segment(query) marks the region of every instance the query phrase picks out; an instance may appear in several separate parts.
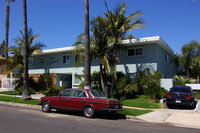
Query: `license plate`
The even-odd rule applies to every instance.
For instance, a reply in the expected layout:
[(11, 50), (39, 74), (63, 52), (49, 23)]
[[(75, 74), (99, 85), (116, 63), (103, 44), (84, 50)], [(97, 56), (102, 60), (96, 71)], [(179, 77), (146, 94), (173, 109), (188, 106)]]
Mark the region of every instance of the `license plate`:
[(181, 103), (181, 100), (177, 100), (174, 102), (178, 103)]
[(118, 105), (115, 105), (115, 108), (118, 109)]

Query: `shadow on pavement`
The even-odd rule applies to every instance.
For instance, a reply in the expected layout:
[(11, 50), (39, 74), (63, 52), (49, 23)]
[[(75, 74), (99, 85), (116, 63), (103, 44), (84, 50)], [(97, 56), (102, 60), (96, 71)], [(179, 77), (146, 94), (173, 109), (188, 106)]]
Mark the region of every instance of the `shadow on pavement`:
[[(95, 118), (99, 119), (114, 120), (122, 119), (126, 119), (126, 115), (120, 114), (119, 113), (109, 114), (110, 113), (102, 114), (96, 113), (93, 119), (97, 119)], [(51, 111), (51, 113), (56, 113), (69, 115), (76, 116), (84, 117), (82, 113), (83, 112), (77, 111), (73, 112), (75, 111), (57, 110), (59, 111), (55, 110), (57, 111)]]

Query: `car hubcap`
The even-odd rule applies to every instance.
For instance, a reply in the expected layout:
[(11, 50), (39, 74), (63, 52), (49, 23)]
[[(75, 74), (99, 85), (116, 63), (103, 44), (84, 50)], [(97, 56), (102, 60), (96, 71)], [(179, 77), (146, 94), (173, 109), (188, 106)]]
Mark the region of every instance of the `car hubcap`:
[(89, 115), (91, 115), (92, 111), (91, 109), (87, 109), (86, 113)]
[(44, 111), (48, 111), (49, 105), (47, 104), (45, 104), (43, 108)]

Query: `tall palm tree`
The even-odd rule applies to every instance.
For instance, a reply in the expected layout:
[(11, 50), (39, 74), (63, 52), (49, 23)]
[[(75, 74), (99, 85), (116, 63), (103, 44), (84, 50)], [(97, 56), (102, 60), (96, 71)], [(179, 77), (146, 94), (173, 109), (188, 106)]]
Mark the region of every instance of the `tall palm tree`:
[(30, 99), (31, 99), (30, 93), (29, 92), (28, 77), (28, 43), (27, 36), (28, 38), (27, 31), (27, 7), (26, 0), (23, 0), (23, 17), (24, 23), (23, 21), (24, 25), (24, 72), (23, 87), (22, 98), (23, 100)]
[[(8, 66), (8, 47), (9, 33), (9, 23), (10, 9), (10, 5), (9, 7), (10, 2), (14, 2), (16, 0), (5, 0), (7, 1), (6, 12), (6, 21), (5, 28), (6, 26), (5, 33), (5, 43), (6, 55), (5, 53), (6, 61), (6, 69)], [(7, 78), (11, 77), (10, 76), (10, 74), (7, 74)]]
[(90, 70), (91, 72), (90, 67), (90, 43), (89, 28), (89, 4), (88, 0), (85, 0), (85, 82), (84, 89), (90, 89), (91, 87), (91, 79)]
[(110, 70), (109, 63), (109, 46), (107, 42), (108, 42), (108, 33), (109, 35), (108, 28), (108, 24), (106, 18), (99, 16), (95, 19), (94, 19), (91, 21), (92, 25), (93, 36), (91, 42), (92, 51), (92, 55), (93, 57), (98, 59), (100, 64), (100, 76), (101, 86), (103, 91), (106, 96), (108, 96), (107, 84), (107, 80), (106, 79), (107, 75), (105, 74), (109, 74)]
[(113, 76), (113, 83), (112, 88), (114, 84), (114, 80), (118, 79), (117, 78), (116, 73), (116, 64), (118, 60), (117, 61), (116, 53), (119, 47), (119, 43), (120, 45), (121, 43), (122, 38), (126, 36), (127, 32), (137, 28), (145, 28), (144, 24), (143, 23), (141, 18), (139, 18), (143, 15), (142, 12), (138, 11), (132, 13), (126, 17), (125, 14), (126, 4), (124, 3), (120, 6), (114, 9), (114, 12), (110, 11), (108, 8), (106, 1), (105, 0), (105, 5), (107, 9), (107, 13), (103, 13), (105, 14), (109, 24), (109, 28), (110, 36), (108, 40), (109, 45), (110, 44), (113, 44), (112, 47), (113, 56), (114, 60), (113, 64), (111, 68), (112, 68)]

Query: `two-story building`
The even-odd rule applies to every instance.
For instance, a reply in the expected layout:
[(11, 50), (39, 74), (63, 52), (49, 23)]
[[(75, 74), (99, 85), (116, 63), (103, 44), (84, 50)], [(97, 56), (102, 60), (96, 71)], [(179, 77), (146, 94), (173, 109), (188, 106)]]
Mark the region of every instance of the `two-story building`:
[[(116, 67), (117, 71), (121, 71), (131, 78), (134, 78), (139, 71), (144, 71), (148, 68), (153, 72), (157, 70), (161, 72), (165, 78), (172, 78), (176, 73), (176, 57), (173, 51), (158, 35), (154, 37), (150, 37), (135, 39), (131, 39), (123, 40), (119, 50), (117, 54), (119, 58), (119, 61)], [(69, 88), (75, 88), (79, 86), (80, 80), (75, 75), (83, 75), (84, 65), (84, 61), (80, 67), (75, 67), (76, 61), (75, 57), (74, 52), (75, 47), (71, 47), (57, 48), (55, 49), (43, 50), (42, 53), (32, 55), (29, 59), (29, 74), (37, 78), (41, 74), (49, 72), (53, 80), (53, 85), (61, 86)], [(99, 71), (99, 64), (98, 60), (94, 60), (91, 64), (91, 73), (95, 71)]]

